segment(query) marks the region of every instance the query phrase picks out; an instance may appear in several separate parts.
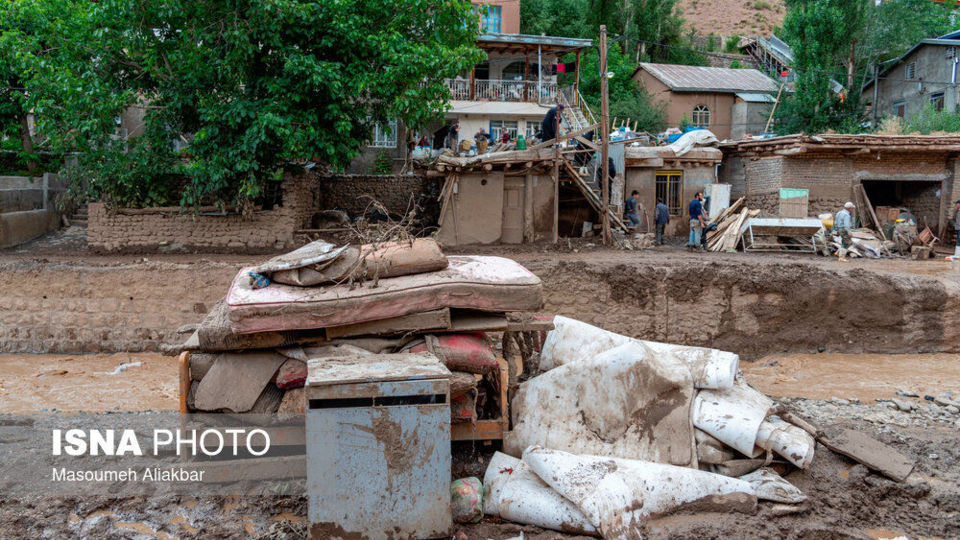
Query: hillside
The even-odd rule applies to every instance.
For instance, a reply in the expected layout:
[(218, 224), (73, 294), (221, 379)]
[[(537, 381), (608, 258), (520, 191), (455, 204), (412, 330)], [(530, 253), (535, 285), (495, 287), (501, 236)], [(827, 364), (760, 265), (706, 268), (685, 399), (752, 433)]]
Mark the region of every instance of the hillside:
[(784, 0), (679, 0), (678, 4), (686, 21), (686, 25), (703, 35), (712, 35), (729, 36), (735, 34), (743, 36), (768, 35), (775, 27), (781, 25), (786, 11)]

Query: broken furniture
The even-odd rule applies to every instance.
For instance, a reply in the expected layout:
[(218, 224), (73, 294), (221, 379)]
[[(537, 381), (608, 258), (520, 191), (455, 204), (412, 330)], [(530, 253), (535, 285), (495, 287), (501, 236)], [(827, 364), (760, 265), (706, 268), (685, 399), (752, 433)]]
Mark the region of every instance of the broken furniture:
[(743, 239), (744, 251), (788, 251), (814, 253), (818, 251), (817, 241), (815, 235), (822, 230), (823, 226), (821, 220), (817, 218), (765, 218), (753, 217), (746, 220), (740, 227), (740, 233)]
[(451, 531), (449, 476), (451, 465), (450, 444), (437, 444), (448, 439), (450, 420), (449, 385), (450, 371), (431, 353), (360, 355), (308, 362), (306, 426), (308, 511), (313, 538), (353, 535), (371, 539), (406, 538), (431, 538), (449, 536)]

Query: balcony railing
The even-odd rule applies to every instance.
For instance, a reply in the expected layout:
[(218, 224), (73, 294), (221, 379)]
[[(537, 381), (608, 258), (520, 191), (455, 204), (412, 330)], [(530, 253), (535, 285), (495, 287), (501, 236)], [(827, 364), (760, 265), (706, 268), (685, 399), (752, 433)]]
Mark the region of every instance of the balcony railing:
[(476, 79), (471, 90), (469, 80), (455, 79), (447, 79), (447, 84), (453, 100), (496, 101), (511, 102), (536, 102), (555, 103), (557, 99), (558, 85), (553, 82), (543, 82), (516, 80), (496, 80)]

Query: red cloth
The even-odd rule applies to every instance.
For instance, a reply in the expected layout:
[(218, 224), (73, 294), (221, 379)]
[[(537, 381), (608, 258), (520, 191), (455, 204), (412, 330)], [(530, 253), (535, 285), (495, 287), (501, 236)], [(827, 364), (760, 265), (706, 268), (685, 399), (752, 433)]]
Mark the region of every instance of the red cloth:
[(559, 63), (556, 65), (556, 69), (557, 73), (565, 73), (566, 71), (566, 67), (564, 63)]

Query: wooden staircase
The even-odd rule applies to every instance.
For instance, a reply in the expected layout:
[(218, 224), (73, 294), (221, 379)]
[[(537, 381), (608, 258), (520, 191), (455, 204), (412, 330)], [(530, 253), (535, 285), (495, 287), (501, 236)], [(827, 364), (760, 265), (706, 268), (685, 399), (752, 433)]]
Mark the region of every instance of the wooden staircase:
[[(564, 156), (562, 162), (562, 169), (579, 189), (593, 209), (599, 214), (602, 214), (602, 185), (595, 186), (594, 183), (583, 177), (566, 156)], [(627, 226), (611, 207), (608, 206), (608, 213), (612, 227), (619, 228), (625, 232), (629, 231)]]

